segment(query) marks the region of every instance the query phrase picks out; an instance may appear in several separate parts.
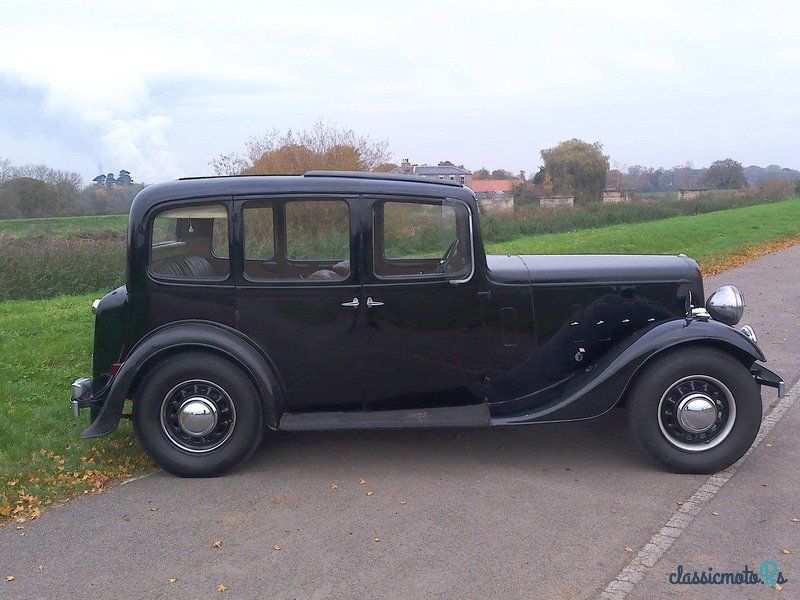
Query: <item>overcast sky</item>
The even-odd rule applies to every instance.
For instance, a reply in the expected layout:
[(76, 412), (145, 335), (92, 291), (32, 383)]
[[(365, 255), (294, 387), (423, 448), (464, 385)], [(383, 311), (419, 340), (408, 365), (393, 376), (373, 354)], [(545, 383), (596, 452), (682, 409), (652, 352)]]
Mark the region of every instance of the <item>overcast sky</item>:
[(117, 6), (117, 2), (0, 0), (0, 155), (16, 164), (38, 163), (82, 173), (87, 181), (99, 172), (129, 169), (137, 181), (153, 182), (180, 176), (212, 173), (207, 161), (221, 153), (240, 149), (247, 138), (273, 128), (309, 128), (320, 118), (388, 143), (396, 163), (406, 157), (417, 163), (451, 160), (473, 170), (482, 167), (534, 171), (540, 164), (540, 150), (572, 137), (601, 142), (613, 165), (672, 166), (690, 161), (699, 167), (728, 156), (747, 164), (800, 167), (800, 2), (511, 2), (413, 2), (290, 1), (270, 2), (137, 0)]

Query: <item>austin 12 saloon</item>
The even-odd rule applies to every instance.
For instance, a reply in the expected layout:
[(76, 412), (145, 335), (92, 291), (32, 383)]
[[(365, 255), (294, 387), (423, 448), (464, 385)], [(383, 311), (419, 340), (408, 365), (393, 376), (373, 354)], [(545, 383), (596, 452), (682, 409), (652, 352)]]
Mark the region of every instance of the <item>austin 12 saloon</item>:
[(127, 400), (131, 401), (133, 428), (142, 447), (163, 469), (181, 476), (217, 476), (245, 460), (259, 445), (268, 430), (290, 430), (523, 425), (592, 419), (620, 405), (628, 414), (632, 435), (655, 460), (675, 472), (712, 473), (740, 459), (755, 439), (762, 416), (761, 384), (783, 389), (783, 380), (760, 363), (765, 360), (751, 327), (736, 328), (745, 305), (738, 289), (725, 285), (705, 299), (700, 269), (688, 256), (624, 256), (486, 255), (474, 192), (459, 184), (412, 177), (346, 172), (310, 172), (302, 176), (260, 176), (186, 179), (147, 187), (137, 195), (130, 208), (126, 284), (94, 302), (95, 326), (92, 376), (74, 382), (71, 403), (75, 415), (87, 406), (91, 422), (83, 438), (107, 435), (117, 427)]

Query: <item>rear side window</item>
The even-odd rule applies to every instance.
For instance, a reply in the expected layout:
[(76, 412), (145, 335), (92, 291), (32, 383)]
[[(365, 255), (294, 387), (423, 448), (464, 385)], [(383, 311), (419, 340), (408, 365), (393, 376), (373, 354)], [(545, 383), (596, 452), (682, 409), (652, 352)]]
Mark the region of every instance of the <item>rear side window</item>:
[(286, 204), (286, 220), (287, 258), (291, 261), (341, 261), (349, 258), (349, 220), (347, 203), (342, 201), (293, 201)]
[(150, 229), (150, 254), (149, 271), (158, 276), (173, 279), (213, 279), (226, 278), (229, 273), (229, 233), (227, 208), (221, 204), (205, 204), (164, 210), (156, 214)]

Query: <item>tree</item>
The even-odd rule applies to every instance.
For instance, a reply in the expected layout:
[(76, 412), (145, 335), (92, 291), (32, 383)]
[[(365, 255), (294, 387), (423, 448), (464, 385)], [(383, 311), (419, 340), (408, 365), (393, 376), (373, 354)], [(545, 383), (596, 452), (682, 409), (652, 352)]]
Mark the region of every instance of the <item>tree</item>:
[(592, 144), (576, 139), (572, 139), (561, 143), (554, 147), (541, 152), (546, 172), (552, 179), (553, 187), (556, 192), (574, 195), (576, 204), (584, 204), (601, 201), (609, 166), (608, 157), (602, 153), (602, 146), (599, 142)]
[(703, 179), (704, 183), (711, 189), (741, 189), (749, 187), (741, 163), (730, 158), (725, 159), (716, 161), (710, 165)]
[(390, 162), (387, 142), (374, 142), (368, 137), (323, 121), (318, 121), (311, 130), (294, 131), (290, 129), (283, 135), (276, 128), (262, 135), (250, 138), (245, 144), (245, 152), (224, 154), (209, 162), (216, 174), (300, 174), (313, 169), (372, 171)]
[(116, 180), (116, 185), (132, 185), (133, 181), (128, 170), (121, 169)]
[(111, 188), (116, 184), (116, 180), (114, 174), (112, 173), (108, 173), (105, 179), (105, 183), (106, 187), (110, 189)]
[(92, 180), (96, 185), (101, 186), (105, 186), (106, 179), (106, 175), (102, 174), (101, 174), (97, 176)]
[(512, 179), (515, 177), (510, 171), (503, 169), (497, 169), (491, 172), (491, 179), (499, 180)]
[(491, 178), (490, 172), (484, 167), (472, 173), (473, 174), (473, 180), (486, 180)]
[(545, 180), (546, 171), (544, 166), (541, 166), (538, 172), (533, 176), (532, 181), (535, 185), (540, 185), (544, 184)]

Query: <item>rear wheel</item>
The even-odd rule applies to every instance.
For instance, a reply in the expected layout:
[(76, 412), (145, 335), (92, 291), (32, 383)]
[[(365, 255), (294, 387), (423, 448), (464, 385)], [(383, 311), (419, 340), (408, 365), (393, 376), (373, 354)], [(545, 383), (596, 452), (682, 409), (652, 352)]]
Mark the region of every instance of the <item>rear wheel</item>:
[(159, 466), (176, 475), (191, 477), (212, 476), (218, 475), (240, 463), (250, 456), (263, 438), (264, 420), (261, 404), (252, 382), (240, 368), (229, 361), (208, 353), (191, 352), (179, 354), (161, 363), (150, 373), (133, 405), (134, 430), (141, 445)]
[(652, 457), (671, 471), (683, 473), (713, 473), (728, 467), (742, 457), (752, 444), (759, 430), (762, 415), (760, 391), (749, 370), (731, 355), (716, 349), (696, 347), (671, 353), (648, 366), (632, 387), (629, 398), (630, 423), (634, 437)]

